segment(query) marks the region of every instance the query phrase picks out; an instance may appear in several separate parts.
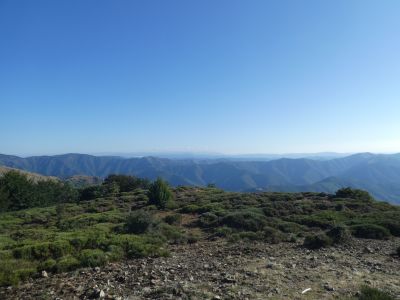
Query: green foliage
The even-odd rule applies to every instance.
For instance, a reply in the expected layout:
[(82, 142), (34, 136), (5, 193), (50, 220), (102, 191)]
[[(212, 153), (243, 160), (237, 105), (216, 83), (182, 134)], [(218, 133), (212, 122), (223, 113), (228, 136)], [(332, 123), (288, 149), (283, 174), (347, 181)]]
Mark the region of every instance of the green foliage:
[(385, 228), (381, 226), (373, 224), (369, 224), (368, 223), (364, 224), (354, 225), (350, 227), (353, 235), (356, 237), (360, 238), (373, 239), (387, 239), (390, 235), (390, 231)]
[(246, 231), (258, 231), (263, 229), (267, 222), (264, 216), (260, 214), (254, 213), (250, 211), (240, 211), (234, 212), (228, 214), (221, 219), (220, 224), (230, 227)]
[(340, 225), (334, 227), (327, 232), (327, 236), (331, 239), (334, 244), (344, 243), (348, 242), (351, 237), (351, 234), (347, 227), (342, 225)]
[(118, 175), (112, 174), (105, 178), (104, 183), (105, 186), (109, 185), (113, 183), (117, 184), (118, 187), (120, 192), (129, 192), (134, 190), (138, 188), (142, 188), (145, 189), (149, 188), (150, 183), (149, 180), (140, 178), (134, 176), (122, 175)]
[(40, 181), (36, 183), (29, 179), (25, 174), (15, 171), (9, 171), (0, 178), (0, 211), (8, 211), (19, 210), (32, 207), (41, 207), (58, 203), (75, 202), (78, 198), (78, 192), (66, 183), (59, 182), (54, 180)]
[(165, 217), (164, 218), (164, 222), (165, 222), (170, 225), (180, 225), (182, 220), (182, 215), (178, 214), (171, 214), (173, 215), (168, 215)]
[(140, 234), (144, 233), (149, 230), (149, 228), (153, 225), (155, 221), (153, 217), (149, 212), (143, 210), (139, 210), (131, 213), (128, 217), (126, 221), (126, 229), (128, 233)]
[(359, 300), (394, 300), (395, 298), (391, 296), (387, 293), (378, 289), (366, 286), (363, 286), (361, 289), (360, 294), (358, 297)]
[(259, 233), (250, 231), (245, 231), (243, 232), (235, 233), (231, 235), (230, 234), (229, 241), (234, 242), (236, 242), (240, 240), (246, 240), (251, 241), (262, 240), (262, 235)]
[(150, 205), (155, 205), (159, 208), (166, 208), (166, 207), (168, 203), (169, 202), (173, 200), (173, 196), (172, 192), (167, 183), (160, 178), (157, 179), (157, 180), (152, 183), (151, 184), (149, 188), (147, 196), (148, 196)]
[(165, 256), (168, 252), (162, 248), (163, 244), (163, 240), (156, 236), (148, 236), (126, 235), (118, 235), (113, 237), (112, 244), (116, 245), (121, 247), (128, 258), (137, 258), (149, 256)]
[(80, 264), (79, 260), (71, 255), (68, 255), (63, 257), (58, 260), (56, 265), (55, 268), (57, 272), (66, 272), (71, 271), (79, 267), (80, 265)]
[(349, 187), (345, 188), (343, 188), (336, 191), (335, 196), (337, 198), (347, 198), (359, 200), (368, 201), (372, 201), (373, 199), (373, 197), (366, 191), (358, 189), (353, 189)]
[(217, 226), (219, 221), (219, 217), (215, 214), (210, 212), (206, 212), (206, 213), (201, 214), (198, 221), (199, 226), (207, 228), (208, 227), (213, 227)]
[(274, 228), (267, 226), (265, 226), (262, 231), (263, 241), (264, 241), (275, 244), (275, 243), (279, 243), (288, 240), (287, 236), (285, 234), (278, 230)]
[(106, 264), (107, 262), (107, 255), (102, 250), (98, 249), (86, 249), (81, 252), (81, 253), (79, 257), (80, 259), (80, 265), (86, 267), (91, 267), (102, 266)]
[(57, 258), (72, 252), (72, 247), (68, 241), (60, 240), (52, 242), (45, 242), (28, 245), (13, 249), (13, 254), (15, 258), (24, 259), (45, 259), (50, 257)]
[(51, 259), (48, 259), (39, 263), (38, 268), (39, 271), (45, 270), (46, 271), (55, 271), (56, 269), (57, 261), (53, 259), (49, 258)]
[(103, 197), (106, 193), (104, 186), (98, 185), (94, 185), (96, 186), (92, 186), (86, 187), (84, 188), (79, 191), (79, 199), (83, 201), (90, 200), (98, 198)]
[(384, 227), (389, 230), (392, 235), (398, 237), (400, 237), (400, 220), (389, 220), (385, 219), (380, 221), (378, 220), (377, 219), (377, 223), (383, 227)]
[(304, 241), (303, 246), (309, 249), (318, 249), (320, 248), (327, 247), (333, 244), (333, 242), (331, 238), (325, 234), (323, 233), (319, 233), (321, 234), (311, 235), (307, 236)]
[(199, 212), (200, 208), (198, 205), (192, 204), (190, 204), (185, 206), (180, 209), (180, 212), (185, 213), (195, 213)]
[(303, 225), (310, 227), (317, 227), (323, 229), (328, 229), (333, 227), (345, 221), (347, 217), (346, 212), (341, 212), (330, 210), (324, 210), (317, 213), (311, 215), (301, 216), (297, 217), (296, 215), (293, 219), (297, 222)]
[(167, 224), (160, 224), (159, 229), (160, 234), (167, 240), (171, 243), (176, 244), (182, 244), (187, 242), (187, 238), (184, 232), (179, 228), (175, 226)]
[(20, 281), (25, 280), (32, 276), (36, 273), (36, 269), (32, 263), (28, 261), (22, 260), (8, 260), (4, 261), (0, 261), (0, 285), (16, 285)]

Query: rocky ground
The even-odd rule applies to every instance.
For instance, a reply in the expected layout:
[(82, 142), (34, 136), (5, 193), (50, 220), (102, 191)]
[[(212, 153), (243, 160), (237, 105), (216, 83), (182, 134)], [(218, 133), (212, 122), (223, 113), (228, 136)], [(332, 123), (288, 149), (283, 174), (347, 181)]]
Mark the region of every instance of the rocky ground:
[(61, 274), (48, 274), (15, 287), (0, 288), (0, 299), (91, 299), (95, 298), (114, 299), (345, 299), (356, 294), (360, 286), (364, 284), (385, 290), (400, 299), (400, 259), (393, 254), (396, 247), (400, 246), (400, 238), (386, 241), (366, 240), (355, 240), (349, 245), (312, 251), (305, 249), (296, 243), (286, 243), (274, 245), (256, 242), (228, 243), (223, 240), (213, 241), (205, 241), (190, 245), (171, 246), (171, 256), (162, 258), (149, 258), (113, 263), (101, 268), (79, 270), (74, 272)]

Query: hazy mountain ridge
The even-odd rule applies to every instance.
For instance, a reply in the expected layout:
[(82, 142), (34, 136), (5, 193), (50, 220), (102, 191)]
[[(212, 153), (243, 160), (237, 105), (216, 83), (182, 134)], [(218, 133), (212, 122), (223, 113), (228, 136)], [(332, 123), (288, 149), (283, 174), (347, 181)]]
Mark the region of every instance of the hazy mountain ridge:
[(0, 165), (24, 170), (48, 176), (56, 176), (62, 178), (66, 178), (76, 175), (81, 175), (103, 177), (113, 173), (134, 175), (153, 179), (158, 176), (162, 176), (173, 185), (205, 185), (209, 183), (213, 183), (226, 190), (239, 191), (252, 190), (332, 192), (341, 187), (348, 186), (366, 189), (379, 199), (400, 203), (400, 154), (394, 154), (389, 155), (365, 153), (361, 153), (345, 157), (326, 160), (316, 160), (305, 158), (283, 158), (267, 161), (253, 161), (217, 160), (209, 159), (202, 160), (194, 159), (174, 160), (166, 158), (149, 157), (135, 158), (125, 158), (113, 156), (94, 156), (83, 154), (68, 154), (52, 156), (39, 156), (23, 158), (9, 155), (0, 155)]

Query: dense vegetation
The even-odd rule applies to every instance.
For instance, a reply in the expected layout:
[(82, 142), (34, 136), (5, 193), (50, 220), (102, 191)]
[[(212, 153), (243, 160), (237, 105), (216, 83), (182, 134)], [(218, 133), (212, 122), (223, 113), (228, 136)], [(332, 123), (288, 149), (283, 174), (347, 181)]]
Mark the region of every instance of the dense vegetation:
[(153, 182), (133, 177), (116, 175), (109, 176), (102, 184), (77, 190), (60, 182), (33, 183), (20, 174), (10, 173), (0, 180), (2, 211), (0, 218), (0, 285), (14, 284), (28, 277), (37, 275), (42, 270), (49, 272), (61, 272), (83, 267), (101, 266), (107, 262), (135, 257), (168, 255), (167, 243), (193, 243), (200, 239), (225, 238), (232, 242), (239, 240), (258, 240), (272, 243), (304, 241), (304, 246), (313, 249), (348, 242), (352, 237), (362, 238), (387, 239), (400, 235), (400, 208), (386, 203), (376, 201), (363, 191), (348, 189), (339, 190), (334, 196), (321, 193), (243, 193), (225, 192), (212, 186), (205, 188), (186, 187), (170, 188), (167, 183), (159, 179)]
[(79, 195), (78, 191), (74, 189), (68, 184), (53, 180), (43, 180), (35, 182), (26, 175), (16, 171), (11, 171), (4, 174), (0, 179), (0, 212), (4, 211), (17, 210), (33, 207), (40, 207), (52, 205), (58, 203), (74, 202), (78, 200)]

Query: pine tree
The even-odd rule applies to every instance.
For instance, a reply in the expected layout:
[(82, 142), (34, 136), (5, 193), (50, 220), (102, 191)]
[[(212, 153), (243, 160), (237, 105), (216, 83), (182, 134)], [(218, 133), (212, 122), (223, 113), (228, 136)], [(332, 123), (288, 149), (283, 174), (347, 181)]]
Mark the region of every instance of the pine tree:
[(157, 178), (157, 180), (153, 182), (150, 186), (148, 193), (149, 203), (155, 205), (160, 208), (164, 208), (166, 207), (168, 202), (169, 202), (173, 199), (173, 195), (172, 192), (167, 183), (160, 178)]

